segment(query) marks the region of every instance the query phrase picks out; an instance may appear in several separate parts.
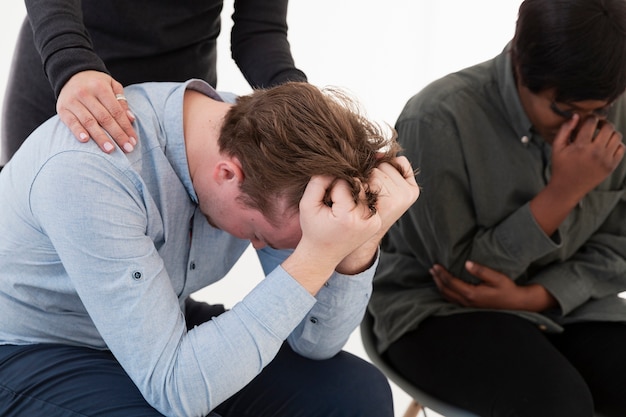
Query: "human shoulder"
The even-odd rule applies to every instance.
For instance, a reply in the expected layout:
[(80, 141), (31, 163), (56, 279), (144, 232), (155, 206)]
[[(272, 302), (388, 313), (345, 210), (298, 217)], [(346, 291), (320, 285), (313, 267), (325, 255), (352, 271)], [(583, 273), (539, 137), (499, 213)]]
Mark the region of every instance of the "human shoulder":
[(448, 119), (471, 111), (485, 102), (494, 99), (493, 95), (497, 94), (497, 82), (494, 65), (494, 59), (450, 73), (434, 81), (429, 84), (408, 100), (400, 115), (398, 122), (413, 119), (438, 118)]

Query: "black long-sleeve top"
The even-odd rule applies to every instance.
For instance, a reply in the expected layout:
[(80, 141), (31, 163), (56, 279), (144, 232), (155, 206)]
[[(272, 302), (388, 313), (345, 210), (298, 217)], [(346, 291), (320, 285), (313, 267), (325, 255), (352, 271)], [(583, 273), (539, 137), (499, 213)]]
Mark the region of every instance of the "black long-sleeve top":
[[(220, 16), (224, 2), (216, 0), (25, 0), (28, 16), (33, 30), (35, 45), (42, 59), (44, 70), (57, 96), (70, 76), (85, 70), (96, 70), (106, 72), (125, 85), (147, 81), (182, 81), (192, 78), (201, 78), (215, 86), (217, 82), (216, 67), (216, 41), (220, 31)], [(235, 0), (231, 38), (232, 55), (247, 81), (254, 87), (268, 87), (288, 80), (306, 81), (306, 75), (295, 67), (287, 37), (286, 17), (288, 0)]]

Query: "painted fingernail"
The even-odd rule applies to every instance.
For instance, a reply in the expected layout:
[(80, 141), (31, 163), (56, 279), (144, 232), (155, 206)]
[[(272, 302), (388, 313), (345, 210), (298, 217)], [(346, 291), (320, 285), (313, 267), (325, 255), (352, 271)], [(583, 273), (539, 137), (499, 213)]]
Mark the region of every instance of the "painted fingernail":
[(137, 141), (134, 137), (130, 137), (130, 141), (134, 147), (135, 145), (136, 147)]
[(128, 116), (131, 120), (135, 120), (135, 115), (129, 110), (127, 110), (127, 114)]
[(104, 150), (107, 152), (111, 152), (114, 148), (114, 146), (109, 142), (105, 142), (103, 145)]
[(79, 137), (81, 141), (85, 142), (87, 141), (89, 137), (88, 136), (85, 132), (81, 132), (79, 136)]
[(134, 150), (134, 146), (130, 143), (128, 142), (123, 145), (124, 150), (129, 153), (133, 151)]

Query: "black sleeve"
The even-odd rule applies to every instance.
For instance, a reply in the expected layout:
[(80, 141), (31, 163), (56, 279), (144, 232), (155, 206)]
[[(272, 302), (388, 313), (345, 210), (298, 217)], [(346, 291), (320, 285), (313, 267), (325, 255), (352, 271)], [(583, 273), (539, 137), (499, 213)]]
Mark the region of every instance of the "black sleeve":
[(64, 84), (74, 75), (80, 71), (91, 70), (96, 70), (108, 73), (106, 67), (103, 62), (94, 51), (92, 43), (84, 24), (80, 0), (25, 0), (28, 17), (33, 30), (35, 46), (41, 57), (44, 70), (57, 97)]
[(246, 79), (252, 87), (268, 87), (288, 81), (307, 81), (306, 75), (295, 66), (287, 36), (287, 24), (286, 20), (288, 0), (236, 0), (233, 18), (233, 28), (231, 34), (231, 50), (233, 58)]

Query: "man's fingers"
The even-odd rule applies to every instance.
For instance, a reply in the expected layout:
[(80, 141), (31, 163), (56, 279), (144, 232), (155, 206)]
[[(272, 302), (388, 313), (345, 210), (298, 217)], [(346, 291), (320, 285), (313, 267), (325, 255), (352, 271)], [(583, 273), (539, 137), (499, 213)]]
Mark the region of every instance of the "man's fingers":
[(328, 176), (314, 176), (309, 180), (302, 198), (300, 202), (300, 210), (307, 210), (313, 207), (319, 207), (322, 203), (330, 207), (332, 203), (328, 194), (328, 190), (331, 186), (335, 178)]
[(327, 195), (332, 203), (332, 213), (336, 216), (340, 216), (351, 215), (354, 210), (359, 210), (359, 218), (369, 218), (373, 213), (372, 212), (365, 202), (366, 201), (364, 188), (361, 185), (360, 189), (358, 202), (355, 202), (353, 197), (352, 188), (348, 182), (344, 180), (336, 180), (328, 191)]

